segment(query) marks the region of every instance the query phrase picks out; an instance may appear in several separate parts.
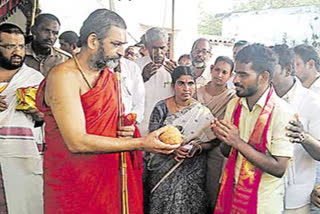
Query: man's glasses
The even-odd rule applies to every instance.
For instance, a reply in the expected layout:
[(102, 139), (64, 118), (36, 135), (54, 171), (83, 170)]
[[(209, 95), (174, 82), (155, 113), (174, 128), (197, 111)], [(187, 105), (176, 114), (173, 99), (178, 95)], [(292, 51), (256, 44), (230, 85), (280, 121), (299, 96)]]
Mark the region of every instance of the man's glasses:
[(195, 49), (191, 52), (198, 54), (202, 53), (202, 54), (206, 55), (207, 54), (211, 54), (211, 52), (205, 49), (199, 50), (200, 49)]
[(13, 50), (24, 50), (25, 49), (25, 45), (20, 44), (22, 45), (14, 45), (10, 44), (4, 45), (0, 44), (0, 47), (3, 47), (4, 49), (12, 51)]

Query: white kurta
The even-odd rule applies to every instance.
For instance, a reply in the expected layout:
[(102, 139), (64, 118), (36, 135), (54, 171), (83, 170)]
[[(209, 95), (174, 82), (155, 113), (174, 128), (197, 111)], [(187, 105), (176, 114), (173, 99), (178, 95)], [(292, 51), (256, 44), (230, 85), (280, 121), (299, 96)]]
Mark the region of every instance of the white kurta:
[(122, 100), (124, 104), (125, 108), (125, 112), (126, 114), (130, 113), (134, 113), (137, 114), (137, 122), (140, 123), (142, 122), (144, 114), (145, 96), (145, 89), (141, 73), (141, 71), (138, 65), (134, 62), (124, 58), (121, 58), (120, 63), (122, 71), (121, 72), (122, 96)]
[[(158, 101), (165, 99), (171, 96), (173, 96), (173, 92), (172, 88), (171, 83), (172, 82), (171, 75), (164, 67), (165, 66), (161, 66), (158, 70), (148, 81), (144, 83), (145, 87), (145, 106), (144, 117), (139, 127), (142, 136), (145, 136), (148, 132), (148, 128), (149, 124), (150, 116), (153, 110), (153, 109)], [(150, 56), (146, 56), (137, 60), (136, 62), (140, 68), (142, 73), (144, 67), (149, 63), (151, 62)]]
[[(287, 209), (298, 209), (310, 203), (310, 195), (315, 184), (316, 176), (316, 162), (306, 151), (301, 144), (294, 144), (294, 155), (289, 165), (286, 180), (285, 207)], [(308, 89), (303, 87), (299, 80), (296, 77), (296, 81), (294, 85), (282, 98), (295, 110), (299, 117), (299, 120), (302, 122), (304, 129), (314, 137), (320, 140), (320, 114), (319, 116), (320, 108), (320, 96)]]

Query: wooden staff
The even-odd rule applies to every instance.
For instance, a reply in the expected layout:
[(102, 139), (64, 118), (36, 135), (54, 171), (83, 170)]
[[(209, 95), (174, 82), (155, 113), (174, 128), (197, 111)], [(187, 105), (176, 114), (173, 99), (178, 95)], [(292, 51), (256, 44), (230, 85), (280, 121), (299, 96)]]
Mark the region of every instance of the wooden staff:
[(39, 0), (33, 0), (32, 11), (31, 17), (31, 21), (30, 26), (33, 26), (34, 24), (37, 11), (37, 10), (39, 6)]
[[(127, 177), (127, 165), (126, 156), (125, 152), (121, 152), (121, 164), (120, 162), (122, 183), (121, 188), (123, 189), (121, 190), (122, 196), (122, 213), (125, 214), (129, 214), (128, 192)], [(123, 116), (124, 112), (123, 111), (122, 94), (121, 83), (121, 71), (120, 62), (119, 60), (119, 64), (114, 70), (116, 76), (117, 84), (118, 102), (119, 110), (118, 127), (120, 127), (124, 125)]]

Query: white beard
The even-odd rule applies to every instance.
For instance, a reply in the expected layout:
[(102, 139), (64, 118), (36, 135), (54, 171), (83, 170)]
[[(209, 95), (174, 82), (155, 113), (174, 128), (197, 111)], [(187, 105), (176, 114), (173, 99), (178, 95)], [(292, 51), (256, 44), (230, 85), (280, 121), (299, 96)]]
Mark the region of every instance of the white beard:
[(204, 62), (192, 62), (193, 66), (197, 69), (204, 69), (206, 67), (206, 63)]
[(112, 70), (118, 66), (119, 64), (119, 60), (108, 60), (107, 64), (106, 62), (106, 67), (107, 67)]

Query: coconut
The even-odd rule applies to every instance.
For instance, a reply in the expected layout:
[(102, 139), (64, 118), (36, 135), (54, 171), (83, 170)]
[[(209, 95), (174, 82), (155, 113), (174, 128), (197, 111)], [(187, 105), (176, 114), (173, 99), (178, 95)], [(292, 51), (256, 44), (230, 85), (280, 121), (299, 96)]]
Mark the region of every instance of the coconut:
[(159, 139), (164, 143), (172, 145), (181, 144), (183, 140), (183, 136), (180, 132), (178, 128), (174, 126), (169, 126), (167, 130), (159, 136)]

